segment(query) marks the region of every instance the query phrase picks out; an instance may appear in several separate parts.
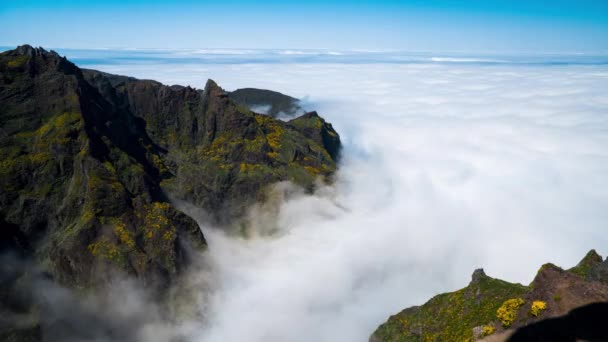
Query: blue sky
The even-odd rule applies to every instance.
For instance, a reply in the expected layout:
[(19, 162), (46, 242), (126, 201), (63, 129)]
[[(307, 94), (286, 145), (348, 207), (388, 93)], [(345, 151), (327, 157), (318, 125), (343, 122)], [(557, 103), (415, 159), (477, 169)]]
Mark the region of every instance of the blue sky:
[(235, 48), (309, 48), (432, 51), (564, 53), (608, 53), (608, 0), (556, 0), (548, 1), (492, 0), (365, 1), (252, 1), (246, 0), (218, 1), (164, 0), (128, 1), (108, 0), (104, 1), (30, 0), (14, 1), (0, 0), (0, 45), (9, 46), (25, 43), (56, 48), (97, 48), (101, 47), (176, 48), (222, 47)]

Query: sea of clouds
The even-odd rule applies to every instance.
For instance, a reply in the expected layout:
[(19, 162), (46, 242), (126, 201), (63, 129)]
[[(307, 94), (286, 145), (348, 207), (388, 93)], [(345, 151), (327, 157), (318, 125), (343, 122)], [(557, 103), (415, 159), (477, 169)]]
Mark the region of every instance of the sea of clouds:
[[(202, 87), (209, 77), (229, 91), (244, 86), (271, 89), (304, 99), (304, 107), (316, 110), (340, 132), (344, 148), (336, 183), (310, 196), (282, 183), (276, 191), (289, 194), (269, 207), (253, 207), (250, 218), (259, 232), (248, 239), (232, 237), (206, 225), (201, 227), (209, 243), (204, 272), (191, 275), (190, 286), (200, 283), (205, 292), (198, 297), (205, 319), (181, 324), (178, 328), (192, 341), (364, 341), (390, 315), (406, 307), (421, 304), (434, 295), (466, 286), (474, 269), (481, 267), (491, 276), (528, 285), (542, 263), (551, 262), (566, 267), (574, 266), (591, 247), (605, 256), (608, 251), (608, 68), (605, 64), (515, 63), (490, 64), (473, 60), (437, 60), (424, 63), (235, 63), (199, 64), (190, 62), (106, 63), (101, 59), (84, 67), (176, 84)], [(203, 214), (184, 204), (184, 210), (195, 216)], [(148, 340), (157, 333), (152, 329), (140, 337)], [(269, 235), (267, 225), (278, 230)]]

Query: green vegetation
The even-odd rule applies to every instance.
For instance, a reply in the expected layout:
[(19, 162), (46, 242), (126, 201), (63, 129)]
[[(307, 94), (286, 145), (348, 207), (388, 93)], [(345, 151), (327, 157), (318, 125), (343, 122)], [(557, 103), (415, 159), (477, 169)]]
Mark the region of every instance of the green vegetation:
[(170, 193), (194, 202), (205, 208), (215, 208), (225, 205), (218, 200), (225, 198), (239, 199), (225, 203), (233, 210), (232, 215), (236, 217), (242, 215), (246, 204), (258, 200), (261, 192), (270, 184), (281, 181), (289, 180), (307, 189), (311, 189), (318, 177), (325, 179), (335, 172), (336, 163), (324, 148), (292, 127), (267, 115), (247, 113), (253, 120), (248, 121), (247, 135), (238, 131), (243, 127), (217, 132), (211, 141), (191, 149), (171, 150), (167, 157), (177, 165), (175, 181), (163, 181), (163, 188)]
[[(0, 53), (0, 94), (3, 100), (0, 115), (0, 223), (4, 231), (4, 243), (18, 255), (36, 262), (35, 270), (50, 274), (46, 278), (66, 287), (86, 292), (105, 285), (117, 271), (141, 280), (150, 291), (159, 290), (160, 297), (181, 270), (188, 268), (186, 246), (202, 251), (205, 247), (205, 240), (196, 222), (174, 208), (161, 186), (188, 185), (191, 195), (212, 212), (225, 203), (256, 196), (261, 187), (288, 175), (287, 171), (271, 172), (278, 165), (287, 166), (290, 156), (288, 137), (306, 140), (293, 129), (281, 124), (272, 132), (264, 132), (250, 111), (243, 107), (236, 108), (221, 95), (215, 96), (207, 107), (200, 91), (189, 88), (166, 87), (155, 82), (124, 79), (115, 88), (113, 76), (94, 75), (87, 79), (87, 73), (53, 52), (23, 46), (15, 50)], [(39, 340), (41, 335), (37, 305), (20, 300), (28, 279), (33, 278), (27, 269), (11, 275), (0, 285), (0, 305), (11, 313), (16, 305), (18, 326), (2, 330), (0, 340)], [(37, 317), (26, 323), (29, 314)], [(240, 173), (241, 164), (245, 165), (245, 172)]]
[(478, 326), (484, 326), (483, 332), (488, 334), (492, 333), (494, 328), (490, 323), (496, 319), (496, 312), (506, 299), (522, 295), (529, 289), (524, 286), (506, 282), (483, 275), (479, 279), (468, 286), (455, 292), (437, 295), (422, 306), (404, 310), (391, 318), (377, 329), (374, 335), (380, 341), (462, 341), (471, 340), (473, 336), (472, 328)]
[[(369, 341), (373, 342), (396, 341), (469, 341), (509, 329), (518, 329), (545, 316), (554, 316), (557, 311), (572, 310), (578, 303), (589, 301), (591, 297), (600, 300), (605, 296), (606, 286), (598, 275), (605, 266), (605, 261), (592, 249), (577, 266), (567, 272), (551, 263), (542, 265), (530, 286), (509, 283), (487, 277), (482, 270), (476, 270), (473, 274), (471, 283), (466, 287), (457, 291), (438, 295), (419, 307), (411, 307), (391, 317), (374, 332)], [(549, 303), (539, 299), (552, 298), (554, 302)], [(567, 293), (568, 301), (561, 300)], [(557, 309), (550, 306), (558, 302)], [(572, 275), (577, 274), (583, 278)]]
[[(214, 82), (210, 80), (204, 92), (188, 87), (168, 87), (153, 81), (144, 81), (80, 69), (57, 54), (23, 45), (15, 50), (0, 53), (0, 91), (4, 100), (0, 118), (0, 202), (7, 204), (0, 211), (1, 224), (14, 227), (8, 240), (24, 253), (42, 259), (44, 269), (63, 285), (85, 289), (104, 284), (105, 272), (117, 269), (139, 278), (170, 281), (183, 266), (186, 244), (202, 250), (206, 242), (195, 221), (177, 210), (168, 201), (168, 195), (192, 202), (210, 212), (219, 223), (228, 225), (242, 216), (250, 204), (267, 196), (264, 190), (275, 182), (290, 180), (311, 191), (318, 178), (327, 178), (336, 170), (336, 159), (327, 151), (319, 130), (327, 127), (324, 122), (304, 131), (293, 125), (251, 112), (246, 106), (233, 103)], [(24, 239), (37, 249), (26, 250), (18, 239)]]
[(303, 116), (290, 121), (290, 124), (300, 129), (313, 128), (311, 129), (319, 130), (322, 128), (324, 123), (321, 118), (316, 115), (310, 115), (306, 116)]
[(102, 258), (110, 261), (114, 263), (120, 267), (124, 267), (126, 262), (123, 254), (115, 243), (111, 242), (107, 237), (103, 237), (96, 242), (89, 245), (88, 248), (93, 256)]

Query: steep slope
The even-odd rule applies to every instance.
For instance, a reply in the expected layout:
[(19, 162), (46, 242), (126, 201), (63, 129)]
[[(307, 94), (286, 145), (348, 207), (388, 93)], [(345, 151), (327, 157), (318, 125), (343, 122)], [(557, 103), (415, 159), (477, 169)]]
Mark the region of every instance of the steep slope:
[(513, 284), (486, 276), (483, 270), (476, 270), (473, 274), (473, 279), (468, 286), (455, 292), (438, 295), (421, 306), (409, 308), (391, 317), (372, 334), (369, 341), (435, 341), (478, 340), (490, 335), (491, 341), (504, 341), (516, 329), (549, 318), (565, 315), (571, 310), (591, 303), (608, 301), (608, 283), (597, 275), (608, 266), (608, 260), (603, 262), (593, 249), (574, 269), (564, 270), (552, 264), (546, 264), (541, 267), (532, 283), (528, 286)]
[(14, 235), (11, 244), (25, 254), (33, 254), (60, 282), (76, 286), (88, 286), (104, 275), (100, 270), (109, 266), (116, 267), (141, 278), (168, 281), (183, 264), (185, 239), (204, 247), (205, 241), (195, 222), (168, 204), (159, 184), (165, 176), (159, 162), (162, 149), (152, 142), (143, 128), (143, 122), (134, 116), (116, 110), (87, 83), (78, 67), (55, 53), (26, 46), (0, 54), (0, 161), (0, 215), (3, 225), (2, 230)]
[(0, 270), (0, 338), (9, 341), (38, 340), (42, 338), (41, 319), (45, 319), (31, 289), (42, 278), (77, 290), (90, 290), (102, 287), (115, 276), (129, 274), (151, 289), (164, 289), (188, 264), (188, 246), (203, 250), (207, 244), (195, 221), (174, 208), (167, 200), (159, 184), (165, 176), (159, 162), (163, 150), (150, 140), (140, 119), (116, 110), (87, 83), (78, 67), (55, 53), (22, 45), (15, 50), (0, 54), (0, 229), (2, 266)]
[(56, 53), (23, 45), (15, 50), (0, 54), (0, 158), (0, 218), (3, 225), (3, 242), (27, 254), (35, 254), (61, 282), (85, 286), (94, 282), (90, 277), (100, 275), (95, 265), (101, 260), (138, 276), (168, 279), (179, 270), (184, 255), (181, 244), (184, 236), (203, 247), (205, 241), (194, 221), (174, 209), (167, 199), (166, 192), (206, 209), (216, 222), (224, 224), (236, 221), (253, 202), (264, 198), (264, 189), (273, 183), (288, 180), (312, 190), (317, 179), (330, 177), (335, 170), (341, 141), (334, 129), (314, 112), (288, 122), (252, 112), (230, 100), (222, 89), (210, 79), (203, 91), (181, 86), (168, 87), (157, 82), (107, 74), (91, 70), (83, 71)]
[[(0, 340), (42, 340), (48, 319), (58, 333), (63, 334), (62, 322), (44, 314), (31, 297), (33, 282), (49, 288), (59, 285), (86, 293), (102, 288), (118, 275), (129, 275), (141, 286), (161, 296), (188, 266), (192, 249), (205, 251), (206, 242), (196, 222), (173, 206), (168, 195), (190, 202), (206, 210), (213, 221), (226, 226), (238, 223), (250, 204), (265, 198), (265, 189), (276, 182), (289, 180), (311, 191), (318, 180), (329, 180), (335, 169), (341, 142), (334, 129), (314, 112), (288, 123), (253, 112), (229, 99), (225, 92), (210, 79), (203, 91), (179, 86), (166, 86), (154, 81), (112, 75), (92, 70), (82, 70), (54, 52), (25, 45), (0, 54), (0, 259)], [(97, 328), (110, 333), (110, 339), (121, 339), (114, 328), (124, 322), (115, 322), (108, 327), (102, 324)]]
[(327, 179), (335, 172), (340, 146), (339, 137), (331, 125), (313, 112), (288, 122), (284, 122), (265, 115), (254, 113), (245, 106), (233, 102), (223, 90), (212, 80), (208, 81), (203, 91), (181, 86), (165, 86), (157, 82), (109, 75), (86, 69), (85, 76), (116, 109), (130, 113), (146, 122), (146, 133), (167, 153), (163, 155), (163, 164), (167, 171), (176, 176), (163, 182), (163, 188), (175, 197), (193, 203), (209, 212), (215, 222), (224, 225), (235, 221), (243, 215), (249, 205), (264, 198), (264, 187), (279, 181), (289, 180), (311, 191), (317, 178)]

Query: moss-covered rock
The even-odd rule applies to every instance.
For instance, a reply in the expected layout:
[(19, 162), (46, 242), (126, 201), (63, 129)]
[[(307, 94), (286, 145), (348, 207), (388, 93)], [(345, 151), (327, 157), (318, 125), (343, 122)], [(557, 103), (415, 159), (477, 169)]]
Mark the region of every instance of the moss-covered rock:
[(102, 95), (118, 109), (131, 113), (145, 124), (146, 133), (166, 152), (156, 162), (168, 175), (161, 184), (165, 190), (173, 196), (193, 203), (210, 213), (211, 219), (222, 225), (227, 225), (238, 220), (252, 203), (264, 199), (266, 188), (273, 183), (289, 180), (308, 190), (312, 190), (317, 179), (328, 180), (335, 171), (340, 149), (340, 139), (336, 131), (314, 111), (286, 123), (273, 117), (252, 112), (248, 107), (233, 101), (229, 95), (213, 81), (209, 79), (203, 91), (187, 87), (165, 86), (157, 82), (110, 75), (86, 69), (84, 73), (87, 80), (96, 87)]
[(167, 201), (166, 191), (178, 198), (192, 202), (208, 211), (218, 223), (229, 223), (237, 220), (253, 202), (265, 198), (264, 188), (274, 183), (289, 180), (311, 191), (318, 179), (328, 179), (336, 169), (340, 140), (333, 128), (315, 113), (309, 113), (288, 123), (250, 111), (247, 107), (232, 101), (224, 90), (209, 79), (203, 91), (187, 87), (163, 85), (157, 82), (107, 74), (91, 70), (81, 70), (55, 52), (24, 46), (0, 55), (0, 96), (2, 100), (0, 136), (0, 217), (31, 242), (31, 250), (62, 282), (86, 286), (98, 280), (99, 268), (116, 267), (140, 277), (170, 278), (180, 267), (180, 237), (195, 241), (197, 245), (204, 246), (204, 240), (195, 223), (173, 208)]
[[(203, 249), (205, 244), (202, 234), (193, 220), (171, 207), (159, 186), (164, 176), (162, 149), (151, 140), (139, 119), (108, 101), (86, 81), (80, 69), (55, 53), (27, 46), (0, 54), (0, 215), (7, 248), (17, 249), (22, 254), (34, 257), (55, 279), (68, 286), (85, 287), (103, 284), (107, 269), (117, 269), (142, 279), (157, 278), (165, 285), (183, 264), (185, 253), (181, 245), (188, 239)], [(144, 207), (166, 205), (166, 216), (170, 226), (170, 238), (148, 245), (142, 229), (143, 220), (138, 217)]]
[(17, 267), (21, 262), (7, 263), (10, 269), (0, 268), (0, 306), (20, 317), (9, 324), (0, 319), (0, 340), (40, 340), (40, 316), (34, 300), (23, 294), (31, 267), (36, 273), (70, 288), (86, 291), (104, 286), (118, 274), (131, 276), (151, 290), (163, 290), (188, 267), (191, 248), (203, 251), (207, 244), (196, 222), (175, 208), (168, 199), (168, 194), (205, 208), (215, 222), (227, 225), (238, 220), (253, 202), (264, 199), (265, 189), (274, 183), (289, 180), (310, 191), (319, 179), (328, 180), (335, 170), (340, 141), (337, 133), (316, 114), (288, 123), (253, 112), (246, 106), (235, 102), (211, 79), (203, 90), (177, 86), (166, 86), (156, 82), (80, 69), (58, 54), (29, 46), (23, 46), (0, 54), (0, 253), (10, 249), (32, 266)]
[(569, 271), (577, 274), (583, 277), (586, 277), (590, 275), (590, 273), (594, 267), (602, 263), (602, 257), (592, 248), (585, 256), (576, 266), (568, 270)]

